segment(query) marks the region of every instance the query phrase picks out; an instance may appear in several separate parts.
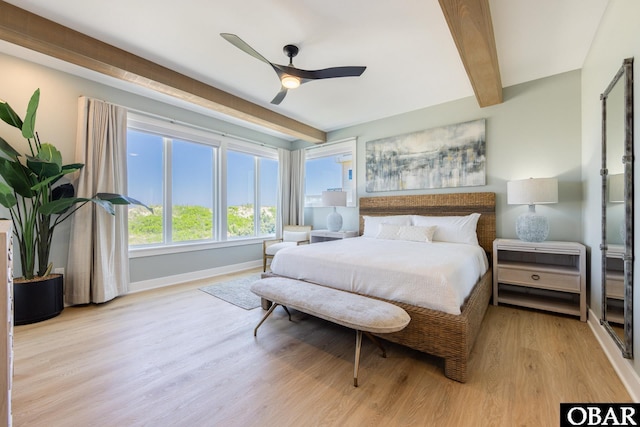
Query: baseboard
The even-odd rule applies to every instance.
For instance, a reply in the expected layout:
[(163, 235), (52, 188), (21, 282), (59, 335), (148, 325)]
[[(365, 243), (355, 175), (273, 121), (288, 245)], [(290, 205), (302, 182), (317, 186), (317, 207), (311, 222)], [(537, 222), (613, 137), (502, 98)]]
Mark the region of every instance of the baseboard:
[(589, 308), (588, 324), (622, 382), (630, 395), (631, 399), (636, 403), (640, 403), (640, 377), (633, 367), (632, 362), (628, 359), (623, 358), (619, 349), (602, 325), (600, 325), (597, 315)]
[(221, 275), (228, 274), (260, 267), (262, 267), (262, 260), (258, 260), (248, 262), (192, 272), (169, 276), (153, 279), (129, 283), (129, 293), (134, 293), (173, 285), (181, 283), (213, 277)]

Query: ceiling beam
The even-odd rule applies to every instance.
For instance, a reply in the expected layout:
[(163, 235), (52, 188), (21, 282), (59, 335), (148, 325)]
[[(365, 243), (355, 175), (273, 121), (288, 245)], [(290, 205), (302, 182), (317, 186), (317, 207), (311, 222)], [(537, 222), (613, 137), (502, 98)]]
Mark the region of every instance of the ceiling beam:
[(502, 103), (502, 86), (489, 4), (489, 0), (438, 0), (456, 45), (480, 107), (484, 107)]
[(7, 3), (0, 0), (0, 38), (9, 42), (106, 75), (142, 86), (173, 97), (300, 139), (315, 143), (327, 142), (325, 132), (260, 106), (130, 53)]

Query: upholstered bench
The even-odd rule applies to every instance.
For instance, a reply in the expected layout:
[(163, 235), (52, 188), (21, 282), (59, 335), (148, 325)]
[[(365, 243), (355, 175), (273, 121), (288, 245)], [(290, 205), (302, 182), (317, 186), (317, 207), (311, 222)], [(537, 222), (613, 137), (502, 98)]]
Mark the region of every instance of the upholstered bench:
[(291, 308), (328, 321), (356, 330), (356, 340), (354, 370), (354, 386), (358, 387), (358, 373), (360, 353), (363, 331), (382, 351), (383, 357), (387, 357), (384, 349), (371, 333), (390, 333), (404, 329), (410, 321), (410, 317), (405, 310), (390, 303), (347, 292), (293, 279), (278, 277), (271, 277), (255, 281), (251, 287), (251, 291), (262, 298), (273, 302), (272, 306), (254, 329), (255, 337), (258, 329), (278, 305), (282, 305), (292, 319), (286, 307)]

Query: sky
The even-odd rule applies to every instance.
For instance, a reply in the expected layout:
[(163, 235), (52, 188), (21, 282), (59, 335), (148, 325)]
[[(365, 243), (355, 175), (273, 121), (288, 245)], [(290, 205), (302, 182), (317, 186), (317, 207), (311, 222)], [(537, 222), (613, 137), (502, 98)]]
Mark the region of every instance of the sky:
[[(172, 191), (174, 204), (179, 205), (183, 204), (209, 206), (213, 206), (213, 169), (215, 149), (209, 145), (174, 140), (172, 146), (172, 168), (173, 172)], [(128, 195), (150, 205), (161, 205), (163, 194), (162, 182), (163, 156), (163, 140), (161, 136), (128, 130)], [(253, 192), (254, 156), (228, 150), (227, 189), (229, 206), (253, 203)], [(261, 205), (266, 206), (275, 206), (277, 187), (277, 161), (269, 159), (260, 159), (261, 183)]]
[(333, 156), (309, 160), (305, 163), (305, 175), (306, 177), (305, 194), (314, 195), (321, 195), (323, 191), (329, 189), (342, 188), (341, 175), (342, 177), (342, 168), (341, 164), (336, 162)]

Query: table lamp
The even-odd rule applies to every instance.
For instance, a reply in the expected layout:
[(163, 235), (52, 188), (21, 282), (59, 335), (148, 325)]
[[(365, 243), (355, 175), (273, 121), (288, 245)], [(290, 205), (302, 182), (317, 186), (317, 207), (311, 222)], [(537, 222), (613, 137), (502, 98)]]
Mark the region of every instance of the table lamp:
[(525, 204), (529, 206), (528, 212), (522, 214), (517, 218), (516, 225), (516, 233), (519, 239), (528, 242), (541, 242), (545, 240), (549, 233), (549, 223), (547, 218), (543, 215), (537, 214), (535, 210), (535, 204), (549, 204), (558, 202), (558, 183), (556, 178), (530, 178), (525, 180), (509, 181), (507, 184), (507, 192), (508, 204)]
[(322, 205), (326, 207), (333, 207), (333, 211), (327, 216), (327, 227), (329, 231), (338, 231), (342, 228), (343, 220), (341, 215), (337, 212), (336, 207), (340, 206), (342, 207), (346, 206), (347, 195), (347, 191), (322, 191)]

